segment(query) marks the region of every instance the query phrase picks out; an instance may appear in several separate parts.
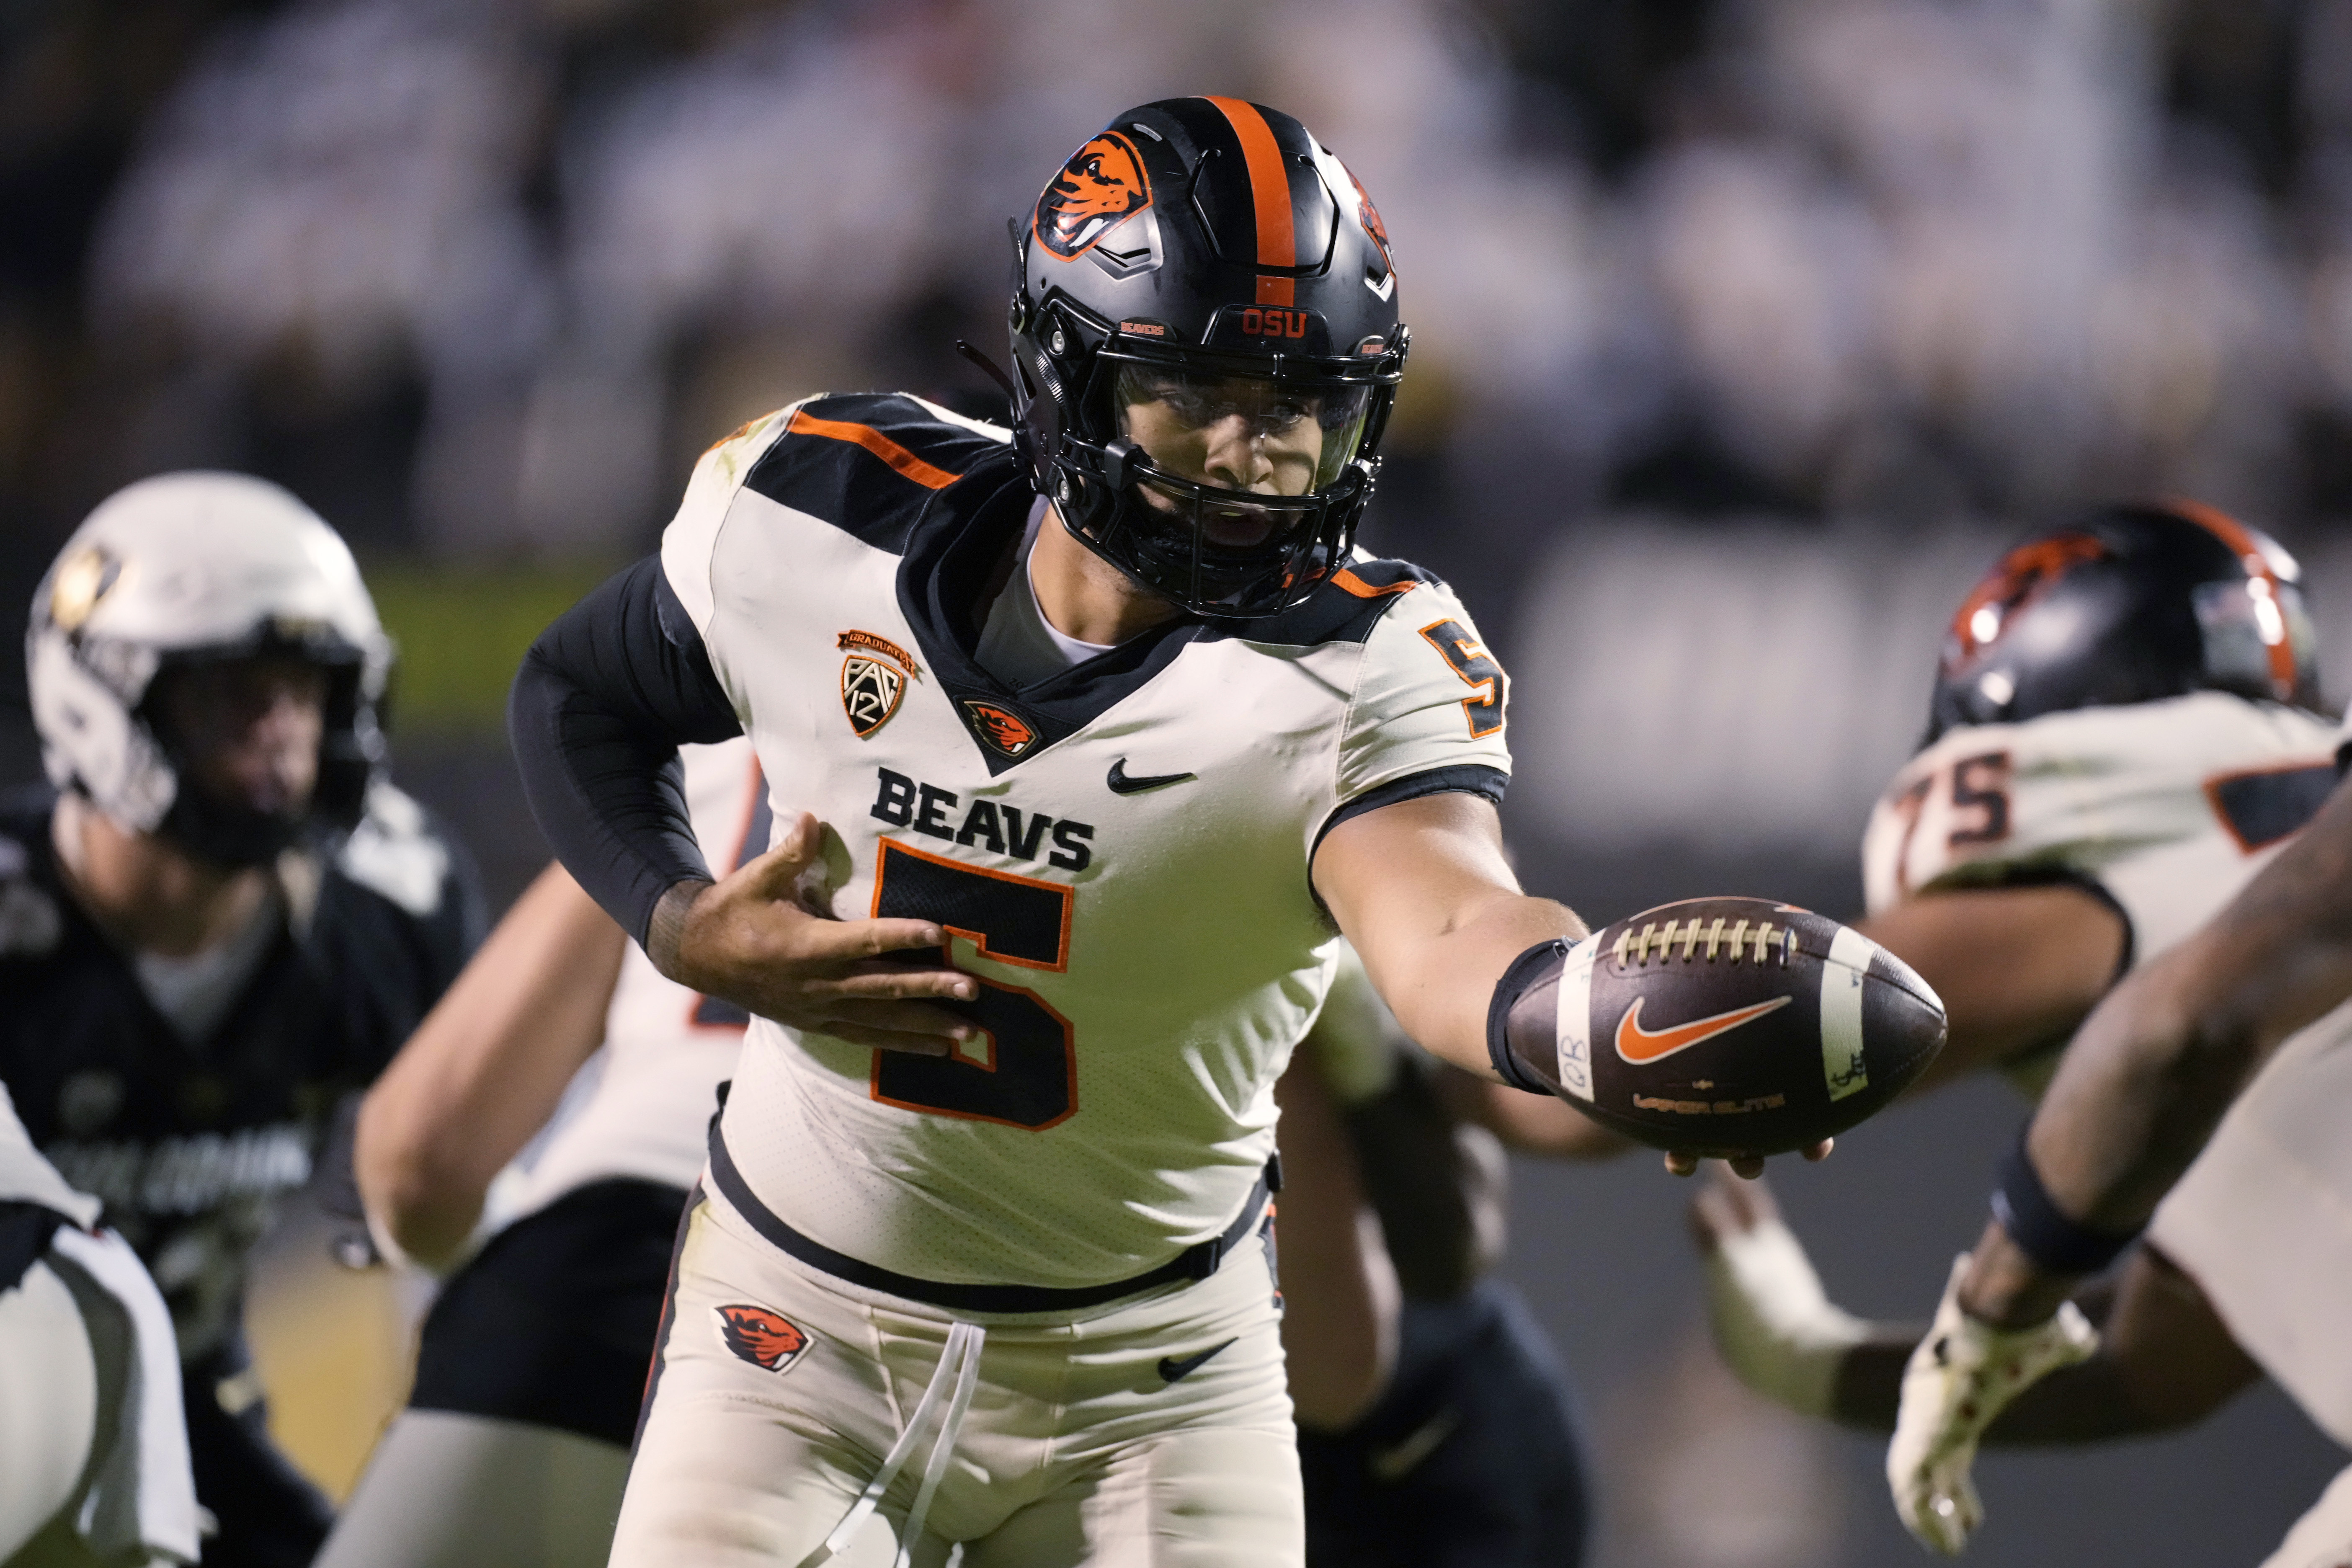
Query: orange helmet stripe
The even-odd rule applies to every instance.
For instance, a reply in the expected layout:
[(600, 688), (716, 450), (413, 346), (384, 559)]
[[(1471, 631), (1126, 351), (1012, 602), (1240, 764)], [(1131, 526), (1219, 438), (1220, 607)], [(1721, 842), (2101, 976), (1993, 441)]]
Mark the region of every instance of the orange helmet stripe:
[(2274, 696), (2283, 701), (2292, 699), (2297, 686), (2294, 649), (2284, 626), (2284, 606), (2279, 594), (2281, 580), (2252, 532), (2233, 517), (2206, 503), (2183, 498), (2166, 498), (2163, 506), (2211, 532), (2237, 555), (2247, 573), (2263, 582), (2281, 614), (2281, 636), (2266, 647)]
[[(1258, 109), (1244, 100), (1210, 95), (1206, 100), (1219, 109), (1232, 125), (1241, 147), (1253, 192), (1257, 238), (1257, 263), (1262, 267), (1290, 268), (1297, 265), (1291, 196), (1286, 166), (1276, 137)], [(1292, 305), (1295, 282), (1289, 278), (1261, 275), (1257, 279), (1256, 304)]]

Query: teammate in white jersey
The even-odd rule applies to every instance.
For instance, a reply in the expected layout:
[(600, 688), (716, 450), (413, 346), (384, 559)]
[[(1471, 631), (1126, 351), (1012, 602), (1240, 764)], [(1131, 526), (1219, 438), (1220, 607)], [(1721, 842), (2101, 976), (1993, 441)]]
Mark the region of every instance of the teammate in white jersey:
[[(360, 1118), (354, 1161), (370, 1221), (383, 1250), (450, 1273), (424, 1327), (409, 1405), (386, 1432), (320, 1556), (320, 1568), (593, 1568), (607, 1558), (678, 1217), (704, 1160), (704, 1131), (740, 1048), (744, 1015), (663, 978), (559, 866), (530, 889), (366, 1097)], [(683, 752), (685, 797), (696, 835), (725, 866), (740, 865), (766, 849), (772, 821), (748, 740)]]
[(179, 1357), (168, 1309), (137, 1255), (116, 1232), (96, 1228), (101, 1202), (72, 1189), (34, 1146), (4, 1085), (0, 1085), (0, 1563), (14, 1568), (90, 1568), (100, 1563), (161, 1568), (198, 1560), (200, 1522), (182, 1405)]
[[(2037, 1097), (2109, 978), (2172, 948), (2235, 893), (2307, 822), (2336, 784), (2334, 728), (2314, 713), (2315, 657), (2290, 560), (2272, 542), (2210, 509), (2180, 502), (2101, 511), (2021, 545), (1964, 601), (1946, 650), (1929, 744), (1897, 773), (1874, 815), (1864, 847), (1870, 931), (1929, 974), (1948, 1005), (1953, 1037), (1937, 1078), (1995, 1064)], [(2332, 1432), (2352, 1429), (2305, 1394), (2316, 1346), (2291, 1352), (2287, 1334), (2252, 1334), (2231, 1298), (2260, 1299), (2264, 1315), (2314, 1327), (2334, 1271), (2308, 1272), (2309, 1248), (2336, 1227), (2239, 1181), (2228, 1190), (2200, 1173), (2179, 1195), (2206, 1192), (2200, 1226), (2169, 1209), (2109, 1297), (2086, 1302), (2111, 1323), (2107, 1349), (2018, 1405), (1990, 1436), (2000, 1442), (2074, 1441), (2188, 1423), (2269, 1370)], [(1917, 1326), (1862, 1323), (1833, 1308), (1766, 1194), (1722, 1187), (1701, 1195), (1699, 1215), (1714, 1244), (1709, 1281), (1720, 1342), (1748, 1381), (1801, 1411), (1889, 1426)], [(1982, 1378), (2015, 1363), (2052, 1365), (2087, 1354), (2092, 1331), (2072, 1310), (2032, 1342), (1992, 1338), (1948, 1295), (1921, 1375), (1983, 1406)], [(1916, 1451), (1899, 1437), (1889, 1467), (1907, 1523), (1931, 1546), (1956, 1551), (1975, 1508), (1953, 1482), (1955, 1449)], [(2034, 1163), (2013, 1158), (1997, 1205), (2049, 1230)], [(2074, 1235), (2079, 1273), (2105, 1265), (2129, 1237)], [(2287, 1288), (2281, 1271), (2305, 1279), (2316, 1290)]]
[[(1020, 232), (1013, 322), (1017, 437), (904, 396), (823, 396), (754, 423), (704, 457), (661, 549), (561, 618), (527, 658), (511, 705), (516, 747), (534, 807), (566, 865), (669, 974), (756, 1015), (685, 1237), (614, 1549), (615, 1563), (941, 1561), (959, 1542), (964, 1564), (1297, 1563), (1300, 1499), (1264, 1227), (1278, 1072), (1321, 1004), (1343, 931), (1414, 1039), (1480, 1074), (1518, 1029), (1551, 1051), (1557, 1019), (1517, 1005), (1583, 929), (1565, 908), (1519, 892), (1499, 844), (1507, 678), (1442, 582), (1351, 548), (1406, 348), (1384, 228), (1348, 170), (1290, 117), (1231, 99), (1180, 99), (1124, 113), (1068, 159)], [(694, 849), (664, 770), (677, 745), (742, 731), (757, 748), (782, 827), (771, 855), (716, 883)]]

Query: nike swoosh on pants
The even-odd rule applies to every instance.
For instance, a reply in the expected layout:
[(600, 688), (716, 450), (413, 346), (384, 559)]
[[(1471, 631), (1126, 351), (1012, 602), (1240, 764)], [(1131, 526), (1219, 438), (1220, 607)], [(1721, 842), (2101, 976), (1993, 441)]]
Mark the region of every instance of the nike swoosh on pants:
[(1162, 1357), (1158, 1364), (1159, 1373), (1165, 1383), (1172, 1384), (1188, 1375), (1236, 1341), (1230, 1339), (1188, 1357), (1180, 1359), (1170, 1357)]

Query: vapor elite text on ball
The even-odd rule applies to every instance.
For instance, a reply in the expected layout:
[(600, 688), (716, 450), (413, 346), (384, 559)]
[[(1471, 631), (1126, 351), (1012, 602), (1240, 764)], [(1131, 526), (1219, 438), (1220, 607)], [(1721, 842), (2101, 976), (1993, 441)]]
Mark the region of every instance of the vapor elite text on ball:
[(1724, 1159), (1791, 1152), (1845, 1131), (1874, 1114), (1923, 1070), (1945, 1040), (1944, 1007), (1917, 973), (1858, 931), (1799, 908), (1752, 898), (1710, 898), (1666, 904), (1614, 923), (1572, 946), (1561, 942), (1529, 951), (1517, 963), (1525, 984), (1493, 1039), (1496, 1068), (1519, 1087), (1552, 1091), (1606, 1126), (1653, 1146)]

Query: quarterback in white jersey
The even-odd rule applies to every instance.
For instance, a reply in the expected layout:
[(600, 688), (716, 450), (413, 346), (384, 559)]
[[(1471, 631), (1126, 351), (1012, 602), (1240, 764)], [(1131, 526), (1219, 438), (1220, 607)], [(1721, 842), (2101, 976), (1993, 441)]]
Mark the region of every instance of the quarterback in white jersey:
[[(1558, 1010), (1518, 1005), (1583, 929), (1564, 907), (1520, 892), (1501, 850), (1507, 678), (1450, 590), (1421, 570), (1352, 552), (1406, 343), (1384, 226), (1349, 171), (1289, 116), (1233, 99), (1168, 100), (1123, 113), (1068, 159), (1018, 235), (1013, 434), (900, 395), (821, 396), (757, 422), (705, 456), (656, 559), (599, 588), (545, 633), (518, 675), (510, 722), (531, 804), (565, 864), (668, 973), (756, 1015), (686, 1231), (614, 1548), (615, 1563), (866, 1561), (1003, 1564), (1298, 1563), (1300, 1495), (1269, 1265), (1275, 1079), (1323, 1002), (1344, 932), (1412, 1037), (1483, 1077), (1518, 1030), (1553, 1050)], [(677, 742), (751, 735), (778, 812), (776, 848), (716, 880), (683, 834), (665, 768)]]
[[(2175, 947), (2231, 900), (2310, 819), (2336, 786), (2336, 727), (2312, 711), (2315, 656), (2288, 562), (2274, 544), (2208, 509), (2178, 502), (2162, 509), (2117, 509), (2020, 547), (1963, 605), (1937, 697), (1939, 735), (1896, 774), (1874, 814), (1864, 845), (1866, 897), (1882, 942), (1963, 976), (1948, 992), (1960, 1070), (1994, 1064), (2036, 1098), (2055, 1072), (2074, 1024), (2106, 984), (2092, 965), (2110, 952), (2115, 977)], [(2110, 1325), (2097, 1355), (2046, 1378), (1990, 1428), (1993, 1442), (2074, 1441), (2195, 1421), (2266, 1371), (2332, 1436), (2352, 1444), (2352, 1363), (2340, 1344), (2340, 1281), (2352, 1277), (2351, 1170), (2333, 1132), (2352, 1100), (2324, 1068), (2352, 1032), (2352, 1017), (2332, 1015), (2284, 1047), (2163, 1208), (2113, 1294), (2092, 1301)], [(1888, 1426), (1917, 1327), (1860, 1322), (1832, 1306), (1765, 1193), (1725, 1188), (1705, 1194), (1700, 1215), (1715, 1238), (1710, 1286), (1720, 1342), (1748, 1382), (1801, 1410)], [(1949, 1455), (1913, 1458), (1899, 1436), (1890, 1470), (1906, 1521), (1930, 1546), (1954, 1551), (1973, 1522), (1974, 1495), (1948, 1486)], [(1938, 900), (2006, 890), (2040, 898), (2022, 910), (2038, 943), (2064, 956), (2038, 967), (1983, 930), (2017, 905), (1930, 912)], [(2040, 683), (2039, 701), (2013, 721), (1971, 722), (1964, 704), (1989, 679), (1995, 691)], [(2115, 664), (2189, 688), (2095, 700)], [(2189, 655), (2168, 659), (2154, 626), (2167, 615), (2200, 632)], [(1950, 1298), (1934, 1335), (1958, 1363), (1973, 1342)], [(2115, 635), (2066, 647), (2041, 629), (2102, 619)], [(2032, 1204), (2019, 1154), (1997, 1207), (2006, 1215)], [(2071, 1340), (2025, 1352), (2081, 1361), (2090, 1342), (2087, 1323)], [(2262, 604), (2276, 607), (2275, 638), (2263, 638)], [(1980, 987), (1968, 982), (1971, 930)]]
[[(593, 1568), (606, 1562), (678, 1217), (703, 1163), (707, 1126), (741, 1046), (743, 1014), (666, 979), (559, 868), (551, 868), (516, 906), (362, 1102), (355, 1161), (369, 1219), (383, 1251), (450, 1271), (424, 1328), (409, 1405), (385, 1433), (318, 1560), (323, 1568)], [(738, 866), (766, 850), (771, 826), (765, 790), (748, 740), (683, 751), (683, 795), (695, 832), (722, 865)]]

